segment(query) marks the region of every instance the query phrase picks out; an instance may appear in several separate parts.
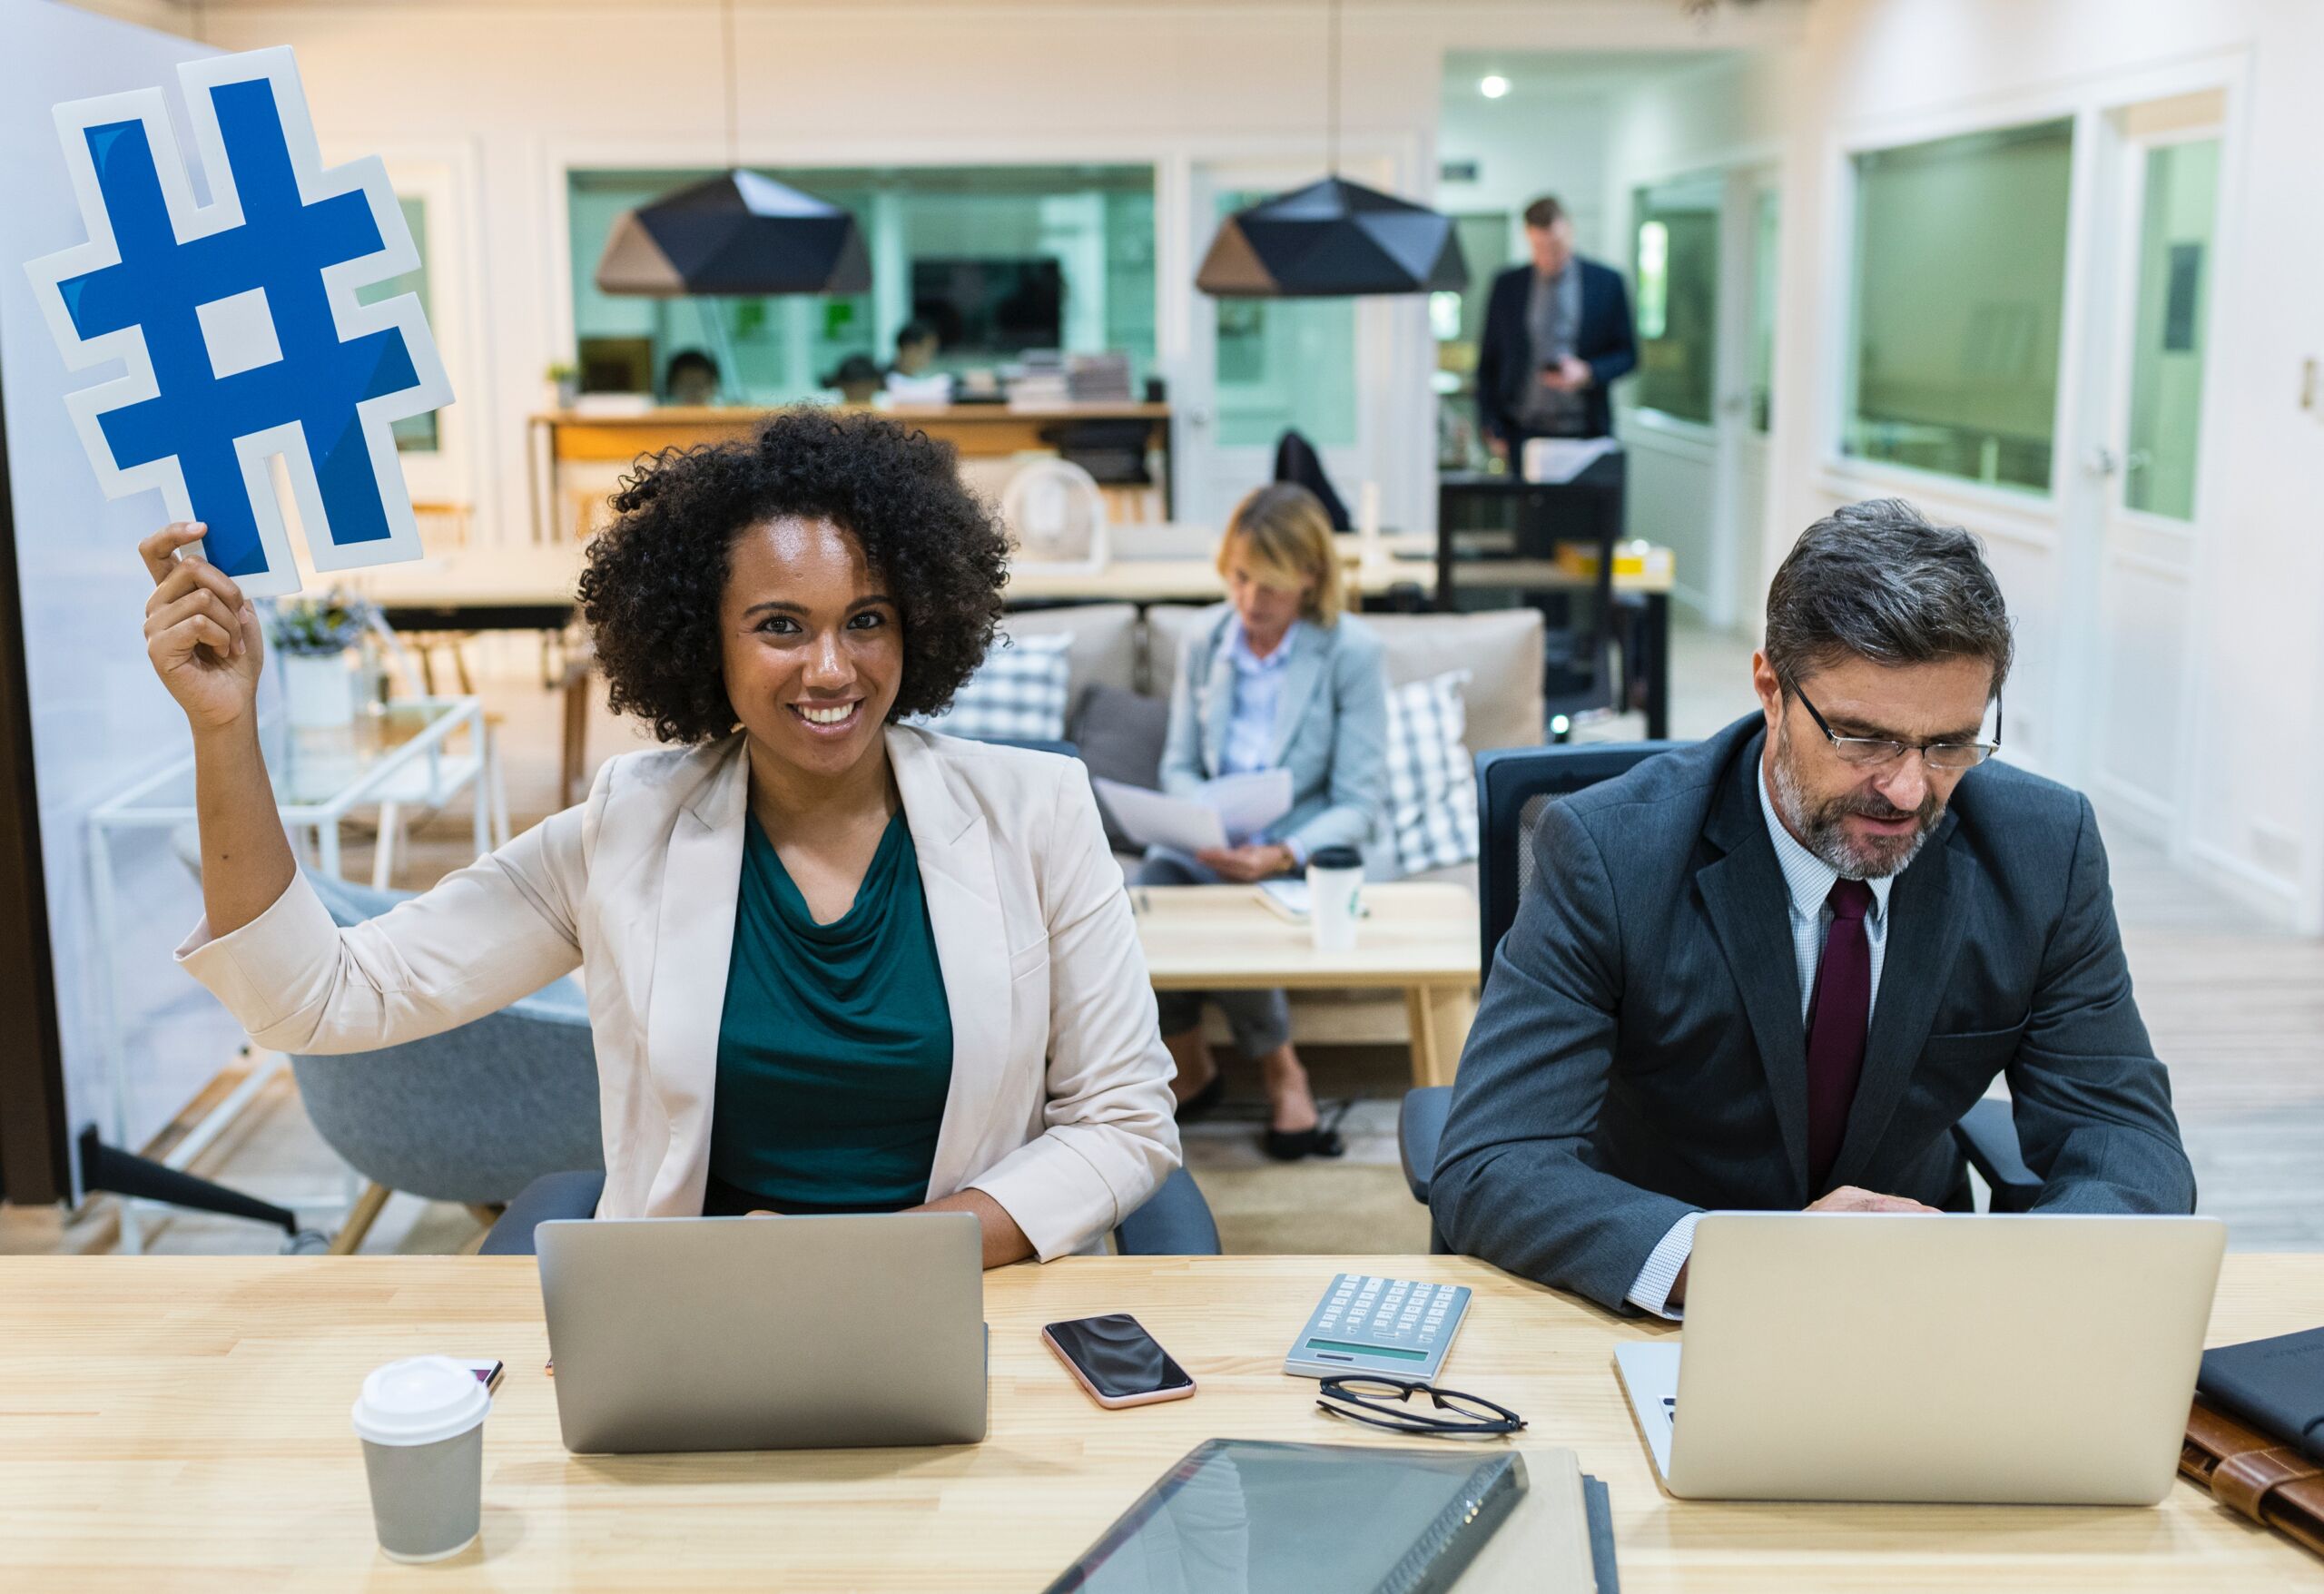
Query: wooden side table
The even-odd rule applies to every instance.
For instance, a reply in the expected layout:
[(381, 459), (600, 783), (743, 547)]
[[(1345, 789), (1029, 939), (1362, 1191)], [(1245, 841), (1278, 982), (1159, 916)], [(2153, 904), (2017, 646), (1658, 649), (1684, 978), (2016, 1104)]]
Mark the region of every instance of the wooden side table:
[(1406, 994), (1415, 1085), (1450, 1085), (1474, 1013), (1480, 973), (1476, 900), (1459, 886), (1429, 881), (1365, 885), (1363, 900), (1368, 911), (1351, 950), (1316, 950), (1307, 925), (1283, 917), (1265, 903), (1257, 888), (1239, 885), (1130, 887), (1151, 980), (1157, 990), (1402, 989)]

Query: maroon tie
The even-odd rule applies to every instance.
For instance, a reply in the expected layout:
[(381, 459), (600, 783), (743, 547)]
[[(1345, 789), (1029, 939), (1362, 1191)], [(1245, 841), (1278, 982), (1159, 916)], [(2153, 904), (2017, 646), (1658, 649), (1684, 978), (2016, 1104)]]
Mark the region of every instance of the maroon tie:
[(1834, 915), (1825, 942), (1808, 1015), (1807, 1049), (1809, 1167), (1813, 1194), (1820, 1195), (1838, 1153), (1863, 1064), (1871, 994), (1870, 956), (1864, 920), (1873, 902), (1873, 892), (1864, 881), (1843, 879), (1835, 882), (1827, 900)]

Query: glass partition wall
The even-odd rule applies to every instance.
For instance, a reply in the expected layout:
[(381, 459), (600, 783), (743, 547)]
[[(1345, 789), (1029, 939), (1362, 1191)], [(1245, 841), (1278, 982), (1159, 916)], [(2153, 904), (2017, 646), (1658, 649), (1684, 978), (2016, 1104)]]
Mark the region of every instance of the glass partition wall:
[(2047, 494), (2051, 487), (2073, 152), (2073, 123), (2058, 120), (1856, 154), (1854, 314), (1844, 452), (1998, 486)]
[(854, 295), (664, 300), (600, 294), (591, 280), (609, 230), (619, 214), (716, 172), (706, 170), (571, 171), (567, 181), (576, 344), (582, 390), (666, 393), (669, 361), (681, 351), (700, 350), (719, 362), (723, 401), (766, 407), (828, 394), (836, 367), (850, 355), (863, 355), (884, 369), (893, 359), (896, 334), (913, 319), (935, 327), (941, 343), (933, 369), (955, 372), (1019, 361), (1031, 349), (1128, 353), (1134, 387), (1155, 367), (1153, 170), (1140, 166), (767, 169), (764, 174), (850, 210), (862, 230), (873, 269), (871, 290)]

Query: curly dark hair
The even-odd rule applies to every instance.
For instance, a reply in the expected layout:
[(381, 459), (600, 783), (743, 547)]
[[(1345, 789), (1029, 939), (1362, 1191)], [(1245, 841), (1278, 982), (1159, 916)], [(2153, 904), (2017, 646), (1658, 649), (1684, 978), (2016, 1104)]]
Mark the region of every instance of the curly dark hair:
[(827, 519), (852, 536), (900, 608), (905, 663), (890, 718), (940, 712), (985, 656), (1001, 613), (1007, 544), (994, 518), (960, 483), (953, 448), (876, 415), (804, 407), (773, 414), (749, 440), (668, 449), (641, 462), (610, 499), (618, 518), (592, 540), (577, 594), (616, 712), (636, 714), (665, 742), (694, 744), (728, 733), (737, 720), (724, 681), (719, 613), (735, 539), (749, 526), (782, 516)]

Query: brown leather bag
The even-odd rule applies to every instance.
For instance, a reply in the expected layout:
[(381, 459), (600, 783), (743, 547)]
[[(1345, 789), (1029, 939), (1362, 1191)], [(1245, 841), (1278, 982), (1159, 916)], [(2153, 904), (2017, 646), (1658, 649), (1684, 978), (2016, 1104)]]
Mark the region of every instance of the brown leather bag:
[(2179, 1468), (2183, 1475), (2209, 1489), (2220, 1503), (2280, 1532), (2319, 1555), (2324, 1555), (2324, 1466), (2218, 1412), (2198, 1399), (2191, 1411)]

